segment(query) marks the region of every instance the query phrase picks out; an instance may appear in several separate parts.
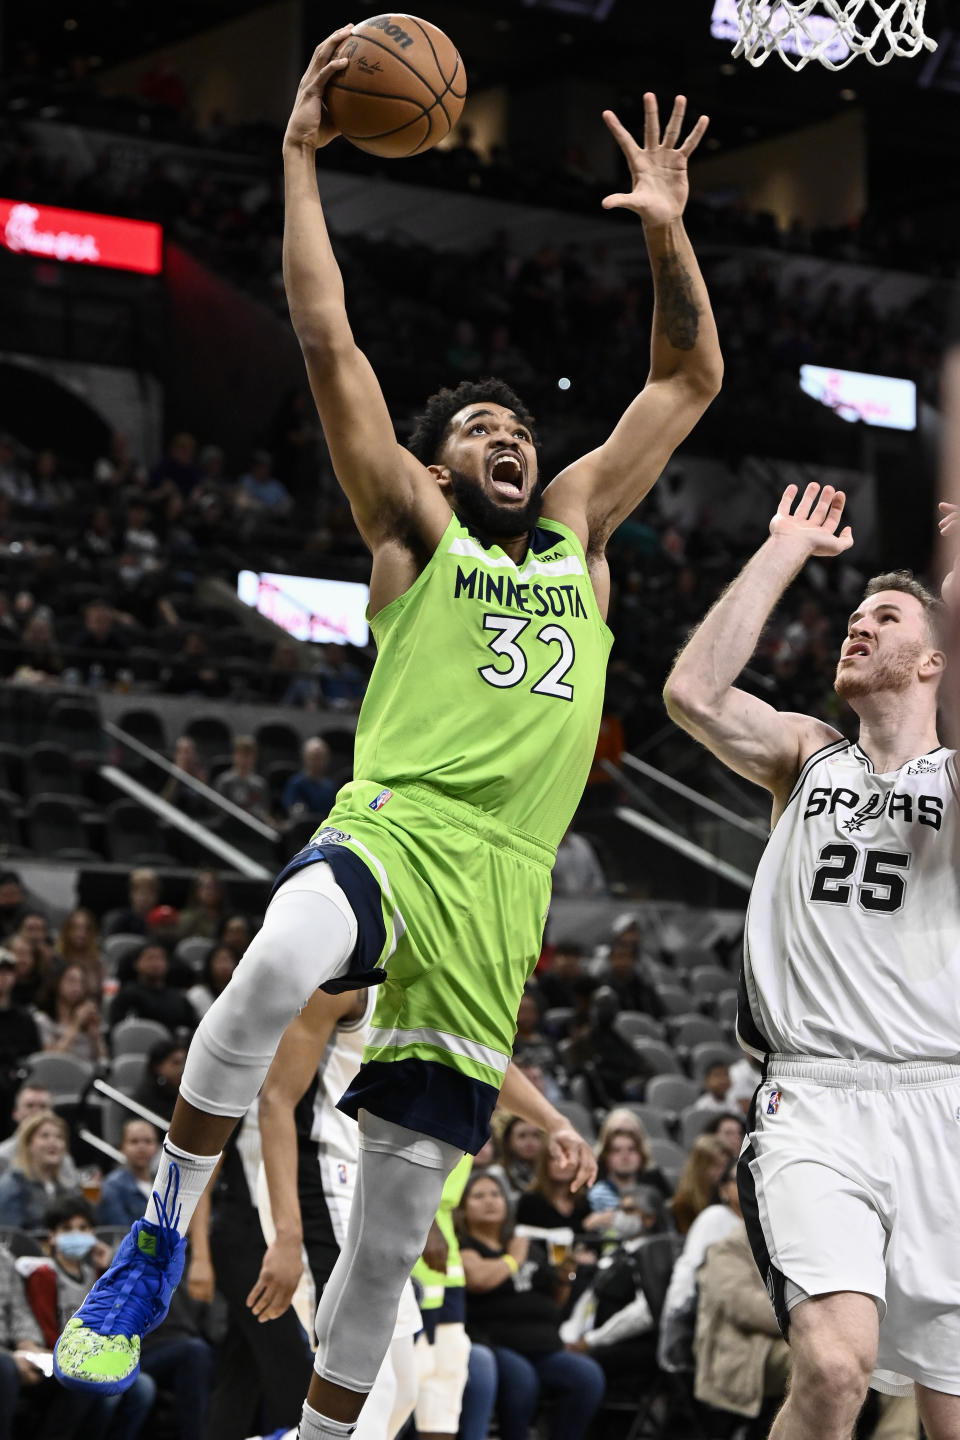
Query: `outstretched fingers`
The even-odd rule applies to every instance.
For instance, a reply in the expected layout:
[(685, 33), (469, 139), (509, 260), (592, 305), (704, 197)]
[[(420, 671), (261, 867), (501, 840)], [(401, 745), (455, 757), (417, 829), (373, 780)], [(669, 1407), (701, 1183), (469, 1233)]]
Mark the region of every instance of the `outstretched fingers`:
[(676, 146), (682, 126), (683, 120), (686, 110), (687, 101), (685, 95), (677, 95), (662, 138), (662, 146), (672, 148)]
[(836, 533), (844, 509), (846, 497), (844, 492), (836, 491), (825, 511), (822, 523), (823, 528), (832, 533)]
[(798, 492), (798, 486), (795, 484), (791, 484), (786, 487), (779, 503), (777, 513), (783, 516), (788, 516), (791, 514), (792, 506)]
[(652, 92), (645, 92), (643, 96), (644, 114), (644, 148), (648, 150), (655, 150), (660, 145), (660, 129), (659, 110), (656, 95)]
[(710, 122), (708, 116), (701, 115), (685, 141), (679, 148), (680, 153), (689, 158), (699, 144), (707, 130)]
[(807, 486), (797, 505), (794, 518), (798, 520), (809, 520), (817, 504), (820, 487), (816, 482), (811, 482)]
[(633, 164), (636, 156), (640, 153), (640, 148), (632, 135), (622, 123), (614, 112), (608, 109), (602, 112), (602, 117), (608, 128), (620, 147), (629, 164)]
[(334, 55), (337, 48), (353, 29), (353, 22), (349, 22), (334, 32), (316, 47), (304, 78), (307, 83), (315, 83), (320, 77), (320, 73), (328, 66)]

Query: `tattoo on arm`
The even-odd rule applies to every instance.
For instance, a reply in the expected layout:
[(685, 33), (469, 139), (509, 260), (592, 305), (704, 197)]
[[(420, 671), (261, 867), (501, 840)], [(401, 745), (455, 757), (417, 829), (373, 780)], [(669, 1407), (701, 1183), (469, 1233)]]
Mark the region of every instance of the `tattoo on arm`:
[(656, 298), (658, 329), (675, 349), (684, 350), (693, 349), (697, 343), (699, 324), (699, 312), (694, 299), (690, 275), (681, 262), (674, 256), (665, 256), (660, 260), (659, 281)]

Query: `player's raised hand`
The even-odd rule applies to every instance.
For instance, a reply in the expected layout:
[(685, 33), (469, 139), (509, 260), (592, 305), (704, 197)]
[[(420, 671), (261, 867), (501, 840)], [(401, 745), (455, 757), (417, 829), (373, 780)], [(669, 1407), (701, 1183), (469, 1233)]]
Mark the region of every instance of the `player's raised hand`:
[(688, 160), (705, 133), (709, 123), (708, 117), (701, 115), (684, 142), (678, 145), (687, 102), (684, 96), (677, 96), (669, 119), (661, 137), (658, 103), (652, 91), (644, 94), (644, 144), (640, 146), (612, 111), (603, 111), (604, 120), (623, 152), (630, 170), (631, 191), (606, 195), (602, 208), (625, 208), (633, 210), (650, 226), (661, 226), (681, 217), (689, 195)]
[(588, 1143), (566, 1120), (563, 1125), (547, 1132), (547, 1142), (551, 1156), (562, 1161), (566, 1167), (572, 1170), (570, 1188), (573, 1193), (585, 1186), (594, 1184), (597, 1174), (597, 1163), (593, 1152)]
[(820, 487), (817, 483), (811, 482), (793, 508), (799, 490), (796, 485), (789, 485), (784, 492), (777, 511), (770, 523), (771, 536), (788, 538), (804, 545), (810, 556), (835, 556), (850, 548), (854, 542), (850, 525), (838, 530), (846, 498), (844, 492), (829, 486)]
[(328, 82), (349, 63), (346, 57), (334, 58), (337, 49), (353, 28), (352, 22), (334, 32), (317, 47), (301, 80), (284, 138), (284, 145), (304, 146), (316, 149), (326, 145), (340, 133), (327, 117), (323, 102), (323, 95)]

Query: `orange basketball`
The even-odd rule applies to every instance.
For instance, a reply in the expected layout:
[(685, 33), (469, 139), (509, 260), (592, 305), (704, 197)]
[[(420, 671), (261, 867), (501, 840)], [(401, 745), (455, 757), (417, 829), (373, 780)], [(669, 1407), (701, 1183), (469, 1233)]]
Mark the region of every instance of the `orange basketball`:
[(331, 120), (346, 139), (362, 150), (384, 158), (403, 158), (426, 151), (448, 135), (460, 116), (466, 95), (466, 78), (462, 59), (450, 39), (434, 25), (407, 14), (382, 14), (358, 23), (335, 52), (350, 63), (329, 82), (323, 99)]

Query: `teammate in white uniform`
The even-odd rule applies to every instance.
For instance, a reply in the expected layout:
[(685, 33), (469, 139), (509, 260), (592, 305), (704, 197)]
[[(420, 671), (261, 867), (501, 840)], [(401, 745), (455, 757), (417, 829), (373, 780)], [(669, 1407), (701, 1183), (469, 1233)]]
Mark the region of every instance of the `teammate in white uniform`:
[(741, 1204), (759, 1267), (794, 1355), (792, 1390), (770, 1434), (778, 1440), (848, 1440), (870, 1383), (890, 1395), (914, 1390), (929, 1440), (960, 1440), (960, 1099), (960, 825), (956, 756), (937, 739), (937, 694), (944, 667), (943, 607), (905, 571), (876, 577), (850, 618), (834, 686), (861, 719), (859, 743), (850, 744), (820, 719), (779, 711), (734, 686), (777, 602), (811, 555), (835, 556), (853, 544), (850, 528), (841, 529), (843, 493), (811, 484), (796, 505), (797, 487), (789, 486), (770, 525), (771, 535), (682, 650), (664, 691), (669, 714), (734, 770), (768, 789), (773, 797), (773, 831), (756, 876), (748, 914), (738, 1020), (741, 1043), (765, 1064), (740, 1163)]
[[(319, 1298), (346, 1237), (359, 1157), (358, 1124), (336, 1106), (360, 1068), (373, 1006), (372, 990), (334, 995), (318, 990), (285, 1031), (259, 1096), (259, 1113), (263, 1161), (273, 1232), (258, 1279), (247, 1302), (262, 1322), (279, 1317), (290, 1304), (303, 1271), (303, 1252), (305, 1248)], [(412, 1337), (423, 1327), (413, 1288), (408, 1280), (402, 1294), (392, 1343), (360, 1416), (353, 1440), (391, 1440), (413, 1411), (418, 1385)], [(592, 1183), (597, 1167), (589, 1145), (511, 1062), (501, 1092), (502, 1106), (546, 1131), (550, 1146), (576, 1164), (578, 1183)], [(434, 1223), (422, 1254), (430, 1267), (441, 1272), (446, 1269), (446, 1240)], [(371, 1310), (383, 1305), (379, 1296), (367, 1296)]]

